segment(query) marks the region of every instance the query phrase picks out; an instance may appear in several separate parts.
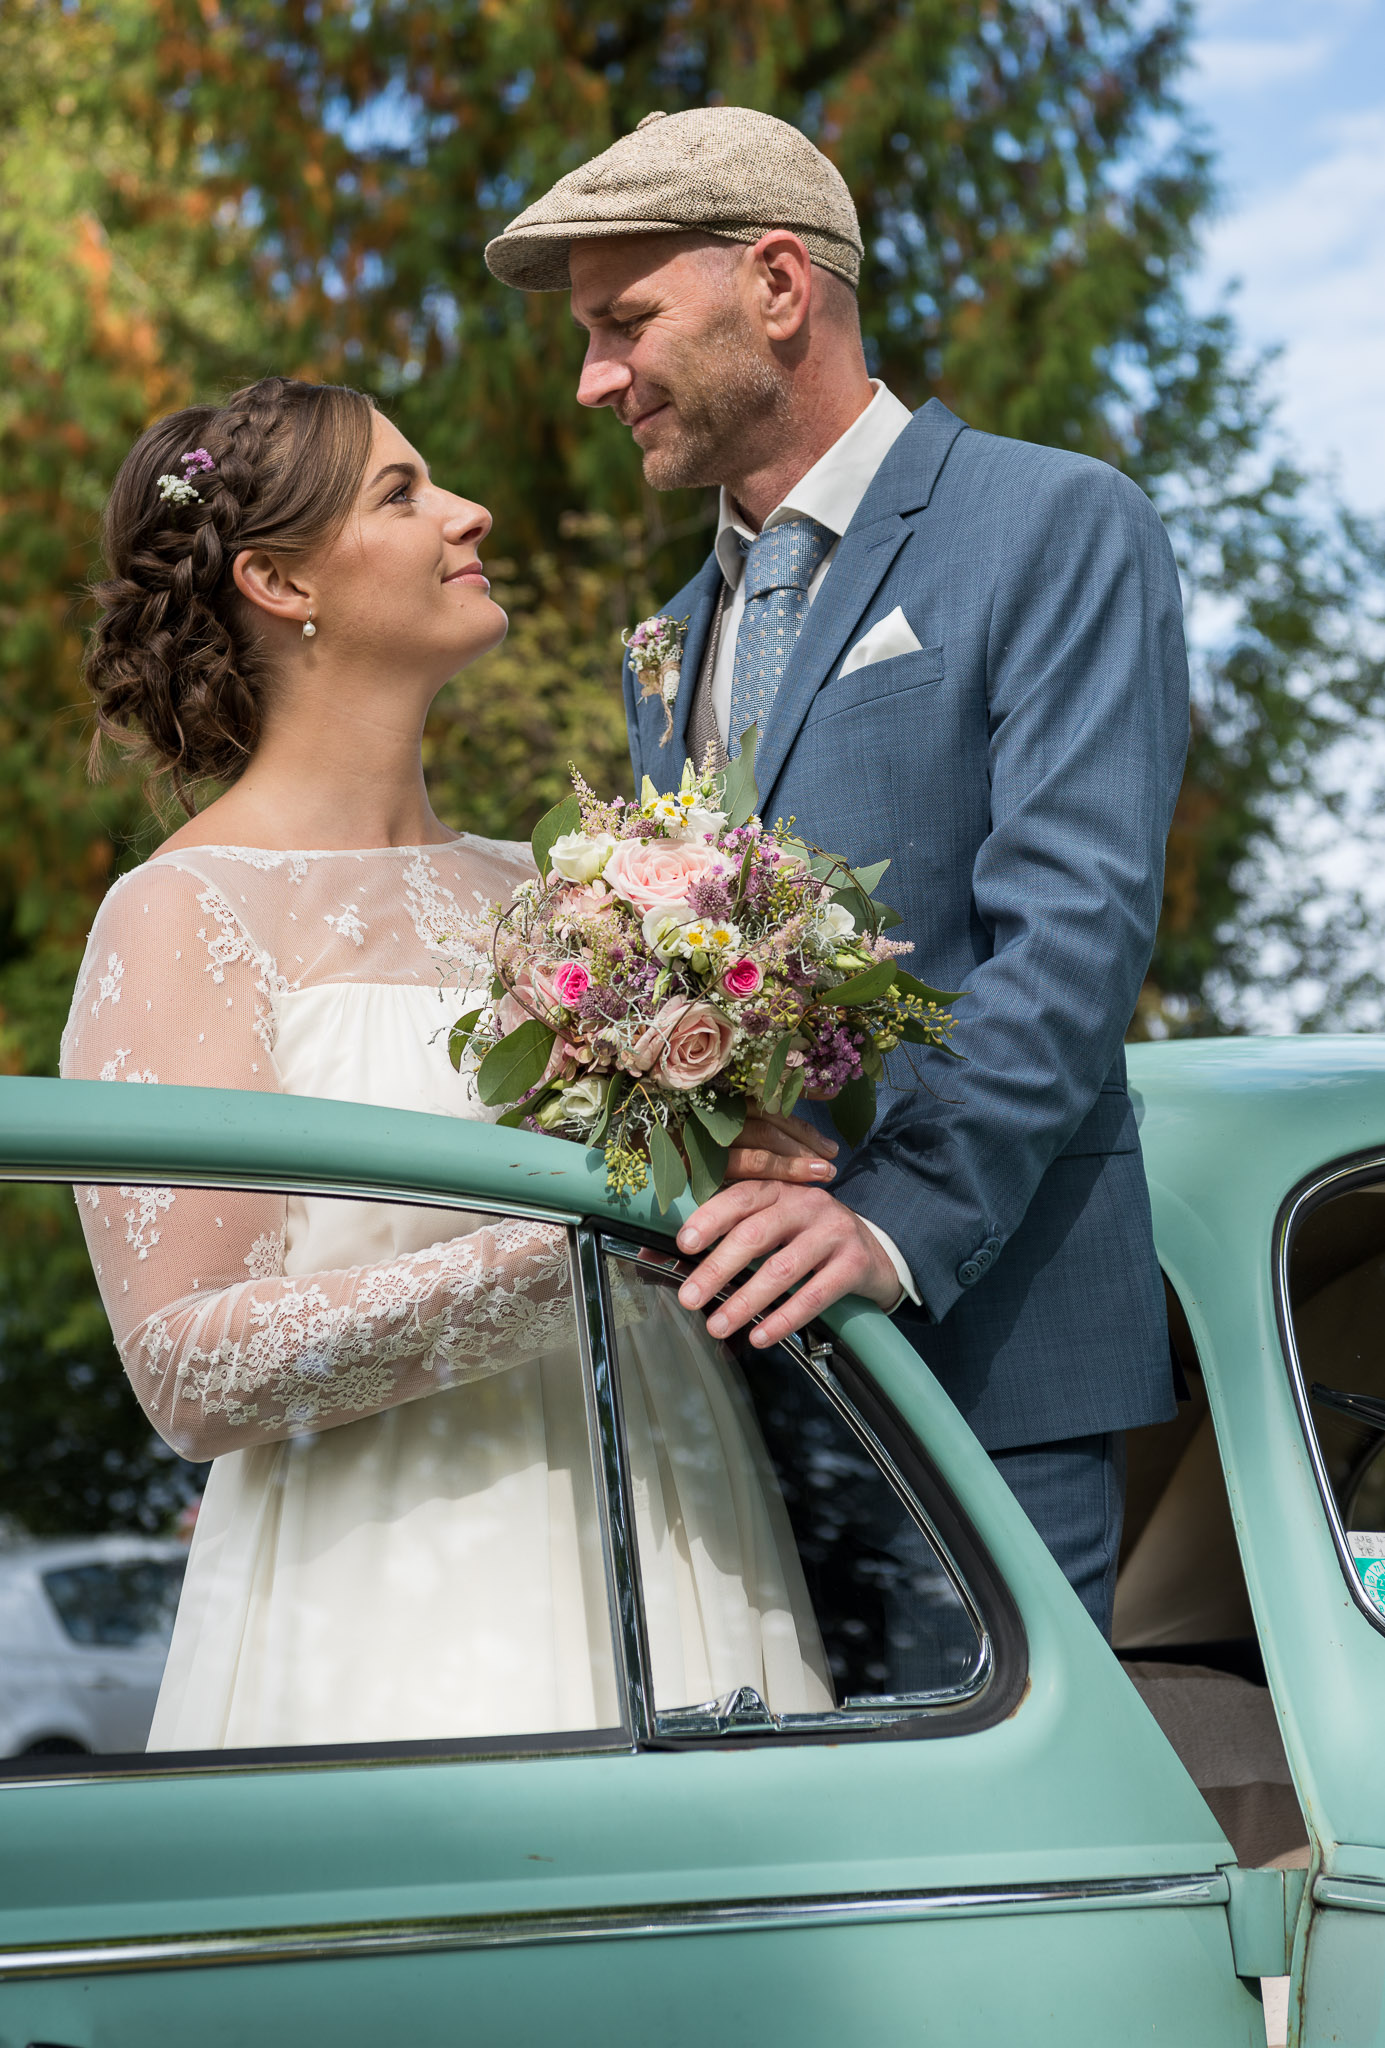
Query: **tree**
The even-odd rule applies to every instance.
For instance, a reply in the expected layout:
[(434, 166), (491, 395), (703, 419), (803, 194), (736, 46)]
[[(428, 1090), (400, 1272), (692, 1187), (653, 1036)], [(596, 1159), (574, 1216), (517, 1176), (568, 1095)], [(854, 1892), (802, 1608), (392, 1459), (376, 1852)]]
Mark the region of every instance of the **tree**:
[[(128, 771), (93, 790), (82, 779), (81, 604), (105, 488), (130, 441), (152, 415), (272, 369), (355, 382), (378, 396), (441, 474), (490, 504), (513, 618), (509, 642), (441, 701), (426, 743), (438, 802), (460, 825), (518, 836), (559, 792), (569, 757), (596, 783), (618, 788), (626, 778), (616, 632), (678, 586), (707, 547), (712, 509), (701, 494), (649, 495), (626, 432), (572, 400), (581, 347), (562, 295), (519, 296), (485, 272), (483, 244), (550, 181), (660, 108), (734, 99), (795, 121), (838, 162), (858, 200), (867, 252), (861, 299), (871, 365), (912, 405), (936, 393), (975, 426), (1086, 451), (1125, 469), (1151, 491), (1170, 523), (1191, 593), (1213, 597), (1229, 623), (1199, 666), (1193, 753), (1171, 845), (1164, 923), (1137, 1030), (1205, 1030), (1240, 1018), (1240, 993), (1274, 944), (1322, 974), (1321, 1015), (1348, 1001), (1354, 1021), (1378, 1021), (1377, 993), (1344, 956), (1341, 931), (1294, 881), (1291, 840), (1342, 735), (1379, 716), (1385, 685), (1369, 635), (1382, 558), (1377, 535), (1333, 516), (1269, 448), (1267, 419), (1227, 318), (1194, 319), (1184, 289), (1212, 192), (1212, 165), (1177, 101), (1191, 11), (1182, 0), (727, 0), (157, 0), (14, 0), (0, 18), (0, 286), (5, 374), (0, 406), (0, 1069), (50, 1072), (83, 937), (110, 877), (145, 853), (158, 831)], [(71, 1267), (46, 1305), (32, 1284), (33, 1330), (60, 1326)], [(1255, 895), (1277, 858), (1288, 882), (1266, 912)]]

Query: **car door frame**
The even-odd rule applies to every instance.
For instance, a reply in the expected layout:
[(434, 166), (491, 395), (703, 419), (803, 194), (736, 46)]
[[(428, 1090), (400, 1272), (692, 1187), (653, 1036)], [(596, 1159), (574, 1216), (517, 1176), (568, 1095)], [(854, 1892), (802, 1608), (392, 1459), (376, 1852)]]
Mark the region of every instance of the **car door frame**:
[[(993, 1927), (995, 1968), (1012, 1972), (1021, 1953), (1041, 1984), (1065, 1941), (1063, 1984), (1053, 1981), (1054, 2041), (1068, 2040), (1078, 1985), (1120, 1951), (1137, 1975), (1155, 1932), (1178, 1951), (1199, 2016), (1239, 2031), (1247, 2010), (1231, 1947), (1229, 1845), (987, 1457), (911, 1347), (877, 1310), (846, 1300), (824, 1319), (941, 1474), (1019, 1607), (1030, 1658), (1021, 1697), (995, 1724), (953, 1737), (967, 1752), (926, 1740), (784, 1740), (638, 1751), (635, 1743), (577, 1754), (546, 1744), (450, 1745), (446, 1761), (401, 1744), (347, 1757), (228, 1760), (1, 1786), (0, 1987), (224, 1965), (465, 1952), (620, 1939), (892, 1928), (946, 1940), (948, 1929)], [(109, 1084), (1, 1082), (11, 1117), (0, 1144), (5, 1177), (261, 1185), (537, 1214), (575, 1228), (673, 1230), (644, 1204), (612, 1202), (590, 1155), (557, 1141), (469, 1126), (464, 1150), (450, 1121), (305, 1100)], [(62, 1898), (77, 1871), (119, 1870), (119, 1887)], [(209, 1840), (217, 1843), (218, 1916), (196, 1873)], [(1091, 1970), (1072, 1971), (1071, 1943), (1090, 1944)], [(379, 1835), (395, 1843), (394, 1858), (359, 1852)]]

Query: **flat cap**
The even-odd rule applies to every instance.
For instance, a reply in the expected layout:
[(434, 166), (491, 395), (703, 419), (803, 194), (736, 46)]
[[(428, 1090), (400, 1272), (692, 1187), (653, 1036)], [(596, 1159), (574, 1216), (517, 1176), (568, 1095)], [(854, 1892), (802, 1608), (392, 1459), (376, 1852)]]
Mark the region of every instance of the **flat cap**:
[(646, 115), (636, 130), (559, 180), (547, 194), (520, 213), (484, 251), (489, 269), (503, 282), (528, 292), (569, 289), (569, 247), (574, 240), (696, 230), (748, 245), (772, 228), (786, 228), (800, 236), (814, 261), (856, 287), (863, 250), (854, 203), (839, 170), (796, 128), (774, 117), (746, 108), (720, 106)]

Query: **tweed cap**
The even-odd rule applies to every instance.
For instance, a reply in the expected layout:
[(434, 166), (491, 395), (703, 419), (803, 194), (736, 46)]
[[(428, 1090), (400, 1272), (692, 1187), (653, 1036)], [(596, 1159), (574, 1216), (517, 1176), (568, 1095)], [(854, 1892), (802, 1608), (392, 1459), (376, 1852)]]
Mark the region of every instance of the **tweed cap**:
[(771, 116), (745, 108), (718, 106), (646, 115), (636, 130), (558, 181), (546, 195), (520, 213), (485, 249), (486, 264), (500, 281), (526, 291), (556, 291), (570, 288), (568, 253), (573, 240), (695, 230), (747, 245), (775, 227), (799, 234), (814, 261), (856, 287), (863, 250), (854, 203), (840, 172), (798, 129)]

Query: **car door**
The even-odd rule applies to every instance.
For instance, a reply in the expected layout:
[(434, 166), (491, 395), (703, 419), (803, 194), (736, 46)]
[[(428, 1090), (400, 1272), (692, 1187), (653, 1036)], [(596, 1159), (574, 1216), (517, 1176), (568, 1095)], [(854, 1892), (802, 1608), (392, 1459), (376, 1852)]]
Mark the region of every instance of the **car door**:
[[(178, 1749), (159, 1734), (138, 1757), (30, 1761), (0, 1788), (0, 2041), (128, 2048), (193, 2032), (206, 2043), (548, 2042), (626, 2044), (924, 2039), (972, 2044), (1178, 2041), (1190, 2048), (1264, 2039), (1251, 1968), (1233, 1944), (1237, 1898), (1228, 1843), (991, 1465), (912, 1350), (878, 1313), (845, 1304), (805, 1341), (764, 1356), (715, 1345), (676, 1301), (677, 1264), (649, 1204), (609, 1202), (585, 1153), (525, 1134), (448, 1124), (341, 1105), (107, 1085), (8, 1083), (0, 1126), (5, 1171), (117, 1188), (134, 1227), (177, 1187), (282, 1189), (291, 1201), (434, 1205), (440, 1235), (472, 1228), (477, 1212), (541, 1216), (568, 1231), (574, 1348), (551, 1391), (585, 1432), (563, 1485), (581, 1505), (589, 1650), (606, 1706), (595, 1725), (521, 1704), (488, 1727), (420, 1739), (406, 1712), (370, 1740), (314, 1741), (311, 1715), (290, 1741)], [(361, 1589), (354, 1668), (389, 1667), (392, 1616)], [(685, 1643), (717, 1641), (710, 1696)], [(517, 1580), (510, 1627), (521, 1636), (528, 1594)], [(430, 1632), (440, 1660), (453, 1649), (442, 1622)]]
[(1263, 1874), (1283, 1886), (1289, 1950), (1288, 2041), (1310, 2048), (1331, 2042), (1378, 2048), (1385, 2044), (1385, 1775), (1378, 1763), (1385, 1672), (1385, 1196), (1385, 1079), (1376, 1040), (1337, 1040), (1142, 1049), (1134, 1062), (1161, 1258), (1185, 1308), (1203, 1367), (1255, 1624), (1310, 1845), (1306, 1869)]

